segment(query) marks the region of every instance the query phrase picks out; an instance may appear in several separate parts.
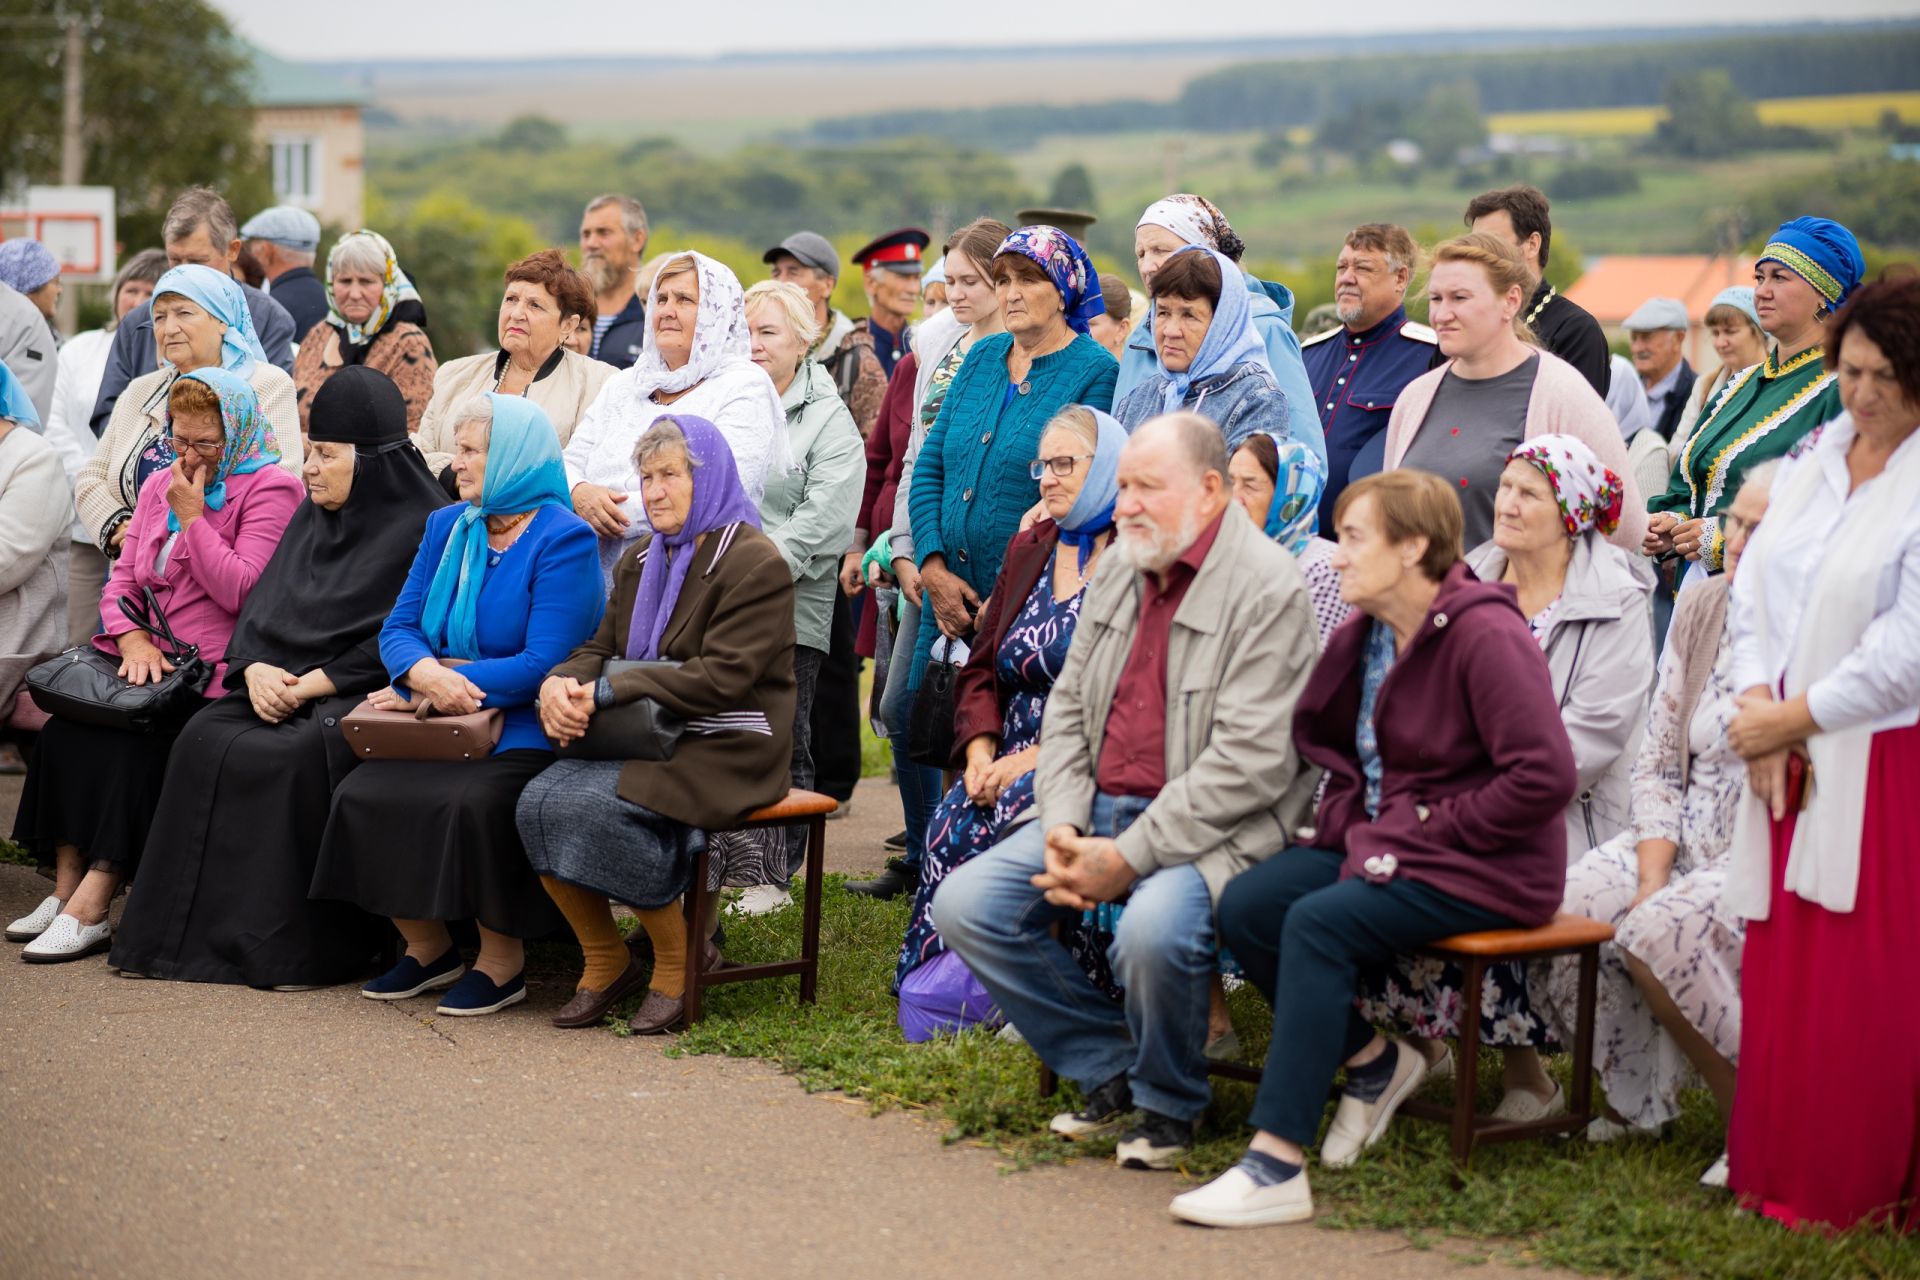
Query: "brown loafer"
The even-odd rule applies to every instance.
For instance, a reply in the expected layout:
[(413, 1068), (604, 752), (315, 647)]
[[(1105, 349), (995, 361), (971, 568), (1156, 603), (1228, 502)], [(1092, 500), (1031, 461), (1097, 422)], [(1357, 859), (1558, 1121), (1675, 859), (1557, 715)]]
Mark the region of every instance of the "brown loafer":
[(605, 990), (581, 989), (550, 1019), (555, 1027), (573, 1029), (599, 1025), (615, 1005), (643, 983), (648, 970), (643, 964), (630, 958), (627, 969)]
[(684, 999), (667, 996), (650, 988), (645, 999), (630, 1019), (628, 1025), (632, 1033), (643, 1035), (660, 1034), (678, 1027), (682, 1020), (684, 1012)]

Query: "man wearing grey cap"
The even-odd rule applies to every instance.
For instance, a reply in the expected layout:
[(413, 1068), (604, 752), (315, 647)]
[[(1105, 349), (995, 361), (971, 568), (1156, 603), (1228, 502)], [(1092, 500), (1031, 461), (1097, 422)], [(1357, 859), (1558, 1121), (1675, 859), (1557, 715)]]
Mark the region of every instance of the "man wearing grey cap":
[(240, 227), (240, 238), (266, 274), (266, 290), (294, 319), (296, 341), (328, 316), (329, 304), (325, 289), (313, 269), (322, 226), (310, 212), (283, 204), (261, 211)]
[(809, 353), (830, 373), (864, 440), (870, 434), (886, 393), (887, 377), (873, 349), (872, 334), (829, 303), (842, 267), (837, 253), (827, 238), (811, 231), (799, 231), (764, 253), (763, 261), (771, 266), (771, 279), (796, 284), (813, 303), (821, 334)]
[(1658, 296), (1644, 301), (1624, 322), (1634, 366), (1644, 387), (1655, 428), (1663, 439), (1671, 440), (1698, 376), (1683, 356), (1690, 323), (1685, 305), (1678, 299)]

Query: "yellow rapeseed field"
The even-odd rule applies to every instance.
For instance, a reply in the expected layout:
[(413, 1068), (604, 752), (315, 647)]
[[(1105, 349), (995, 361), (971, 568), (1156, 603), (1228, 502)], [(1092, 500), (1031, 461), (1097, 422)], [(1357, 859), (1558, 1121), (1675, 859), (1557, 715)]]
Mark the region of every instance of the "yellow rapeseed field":
[[(1817, 129), (1832, 129), (1875, 125), (1886, 110), (1896, 110), (1904, 121), (1920, 121), (1920, 92), (1891, 92), (1761, 100), (1756, 105), (1761, 119), (1768, 124), (1788, 124)], [(1580, 110), (1501, 113), (1488, 117), (1488, 126), (1493, 132), (1589, 137), (1642, 135), (1653, 131), (1665, 108), (1651, 105)]]

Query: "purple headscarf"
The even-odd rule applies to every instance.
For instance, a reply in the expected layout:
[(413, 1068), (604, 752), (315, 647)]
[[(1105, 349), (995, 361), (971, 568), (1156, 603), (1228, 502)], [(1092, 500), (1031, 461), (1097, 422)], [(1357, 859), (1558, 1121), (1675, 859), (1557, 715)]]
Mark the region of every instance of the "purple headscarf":
[(741, 484), (732, 452), (720, 430), (707, 419), (685, 414), (663, 415), (655, 423), (674, 422), (684, 434), (692, 470), (693, 495), (685, 522), (674, 534), (654, 534), (648, 544), (631, 617), (626, 657), (631, 660), (651, 660), (660, 658), (659, 646), (694, 557), (685, 551), (697, 536), (743, 522), (761, 528), (760, 514)]

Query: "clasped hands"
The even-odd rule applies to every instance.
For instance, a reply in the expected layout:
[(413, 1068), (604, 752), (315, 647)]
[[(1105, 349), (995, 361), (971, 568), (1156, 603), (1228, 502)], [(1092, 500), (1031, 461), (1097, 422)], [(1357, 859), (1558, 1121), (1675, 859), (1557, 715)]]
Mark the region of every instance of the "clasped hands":
[(298, 675), (267, 663), (261, 662), (248, 665), (243, 673), (251, 706), (260, 719), (269, 724), (280, 723), (313, 698), (329, 696), (338, 690), (320, 668)]
[[(424, 699), (433, 710), (448, 715), (466, 715), (480, 710), (487, 693), (455, 669), (464, 663), (457, 659), (422, 658), (409, 669), (406, 678), (413, 697)], [(396, 689), (389, 687), (369, 695), (369, 705), (378, 710), (413, 710), (418, 705), (402, 697)]]
[(564, 746), (584, 736), (595, 708), (595, 688), (570, 677), (550, 676), (542, 683), (538, 698), (538, 711), (543, 731), (556, 746)]
[(1139, 877), (1119, 853), (1114, 839), (1084, 836), (1071, 824), (1058, 824), (1047, 832), (1044, 851), (1045, 871), (1030, 878), (1033, 885), (1043, 890), (1047, 901), (1056, 906), (1082, 911), (1122, 899)]
[(1786, 774), (1789, 755), (1807, 755), (1806, 739), (1821, 729), (1813, 719), (1804, 694), (1780, 702), (1765, 685), (1757, 685), (1736, 696), (1738, 710), (1727, 731), (1729, 744), (1747, 763), (1749, 784), (1757, 798), (1766, 803), (1774, 820), (1783, 820), (1786, 814), (1787, 798)]
[(1656, 557), (1672, 552), (1697, 562), (1701, 556), (1705, 521), (1699, 518), (1684, 520), (1670, 512), (1658, 512), (1649, 517), (1648, 532), (1643, 541), (1643, 551), (1646, 555)]

